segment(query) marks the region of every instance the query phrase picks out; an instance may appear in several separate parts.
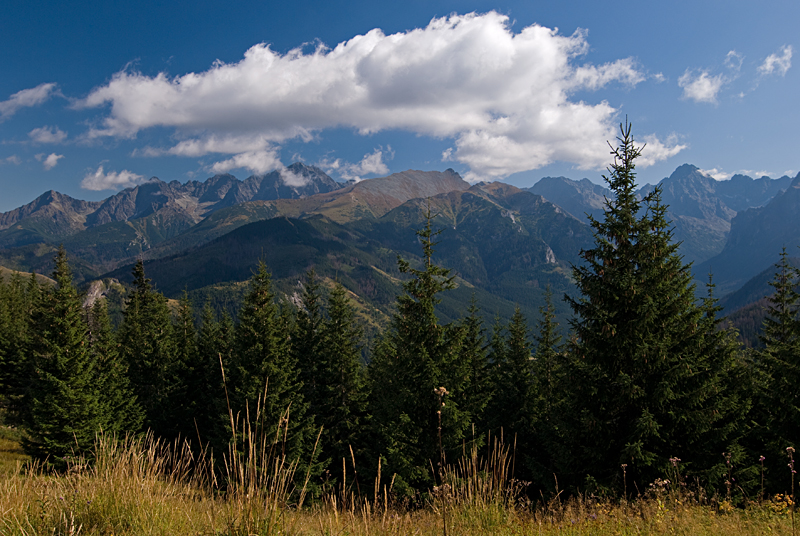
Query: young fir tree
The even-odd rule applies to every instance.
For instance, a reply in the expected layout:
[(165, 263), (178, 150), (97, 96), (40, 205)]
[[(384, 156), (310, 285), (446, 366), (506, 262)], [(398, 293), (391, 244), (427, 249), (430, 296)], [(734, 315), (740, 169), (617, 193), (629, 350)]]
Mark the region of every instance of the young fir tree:
[(92, 352), (88, 343), (88, 327), (85, 321), (81, 301), (74, 285), (64, 248), (60, 246), (55, 259), (55, 269), (52, 276), (57, 285), (43, 293), (33, 313), (33, 337), (30, 345), (31, 373), (29, 390), (26, 394), (26, 403), (29, 407), (25, 424), (28, 434), (23, 444), (27, 453), (37, 459), (46, 459), (58, 466), (63, 466), (68, 458), (88, 453), (93, 445), (96, 433), (108, 423), (108, 416), (103, 409), (96, 355)]
[[(581, 298), (567, 298), (577, 317), (573, 325), (576, 334), (568, 380), (571, 389), (571, 446), (562, 450), (562, 473), (571, 474), (575, 485), (584, 485), (587, 481), (622, 488), (620, 465), (627, 464), (628, 485), (632, 480), (642, 486), (664, 473), (672, 456), (690, 461), (697, 457), (694, 446), (714, 442), (715, 452), (730, 451), (732, 439), (728, 423), (734, 402), (729, 385), (721, 381), (735, 357), (728, 352), (707, 353), (709, 323), (702, 322), (705, 312), (696, 302), (690, 266), (683, 263), (673, 239), (658, 187), (641, 202), (636, 198), (634, 164), (642, 149), (636, 147), (628, 125), (623, 126), (607, 181), (612, 193), (602, 221), (590, 218), (596, 243), (592, 249), (582, 251), (583, 264), (572, 269)], [(684, 469), (708, 476), (709, 464), (691, 463)]]
[(362, 330), (356, 322), (354, 310), (347, 296), (347, 292), (341, 284), (336, 283), (327, 301), (328, 318), (320, 326), (320, 344), (314, 382), (317, 388), (317, 398), (311, 402), (316, 414), (316, 425), (322, 428), (322, 440), (326, 457), (331, 460), (330, 470), (335, 481), (340, 481), (343, 475), (342, 460), (346, 460), (346, 466), (351, 469), (354, 455), (356, 463), (365, 463), (362, 458), (367, 398), (365, 373), (361, 361)]
[[(450, 271), (433, 263), (434, 233), (431, 228), (431, 214), (428, 208), (426, 226), (417, 233), (423, 248), (423, 268), (415, 269), (404, 259), (398, 258), (399, 270), (412, 276), (403, 286), (405, 292), (397, 298), (396, 312), (387, 331), (378, 345), (369, 367), (371, 398), (371, 412), (380, 444), (380, 454), (385, 458), (387, 470), (398, 475), (395, 481), (395, 489), (402, 493), (414, 493), (415, 489), (424, 489), (430, 486), (437, 476), (430, 471), (441, 461), (440, 438), (444, 452), (459, 452), (472, 417), (462, 409), (468, 396), (464, 379), (467, 375), (464, 370), (468, 365), (461, 357), (463, 332), (458, 325), (441, 325), (434, 312), (441, 291), (454, 288)], [(444, 388), (448, 394), (440, 397), (440, 388)]]
[(289, 318), (279, 310), (272, 288), (271, 276), (262, 260), (250, 281), (250, 290), (244, 298), (235, 332), (236, 349), (233, 357), (228, 386), (234, 423), (237, 423), (237, 441), (241, 441), (245, 424), (253, 431), (253, 437), (274, 440), (292, 461), (299, 460), (301, 467), (308, 462), (314, 443), (314, 430), (307, 414), (307, 404), (303, 399), (296, 365), (291, 348), (291, 329)]
[(133, 287), (126, 300), (123, 320), (117, 334), (120, 345), (120, 352), (128, 367), (132, 388), (145, 414), (144, 427), (152, 430), (156, 436), (172, 439), (178, 435), (173, 406), (177, 360), (171, 316), (166, 299), (162, 294), (153, 290), (149, 279), (145, 277), (143, 262), (138, 260), (133, 270)]
[(104, 432), (122, 435), (140, 430), (144, 417), (143, 411), (130, 385), (127, 364), (119, 355), (119, 347), (112, 329), (105, 299), (98, 299), (89, 312), (89, 338), (91, 349), (97, 364), (99, 390), (102, 394), (100, 401), (100, 407), (104, 422)]

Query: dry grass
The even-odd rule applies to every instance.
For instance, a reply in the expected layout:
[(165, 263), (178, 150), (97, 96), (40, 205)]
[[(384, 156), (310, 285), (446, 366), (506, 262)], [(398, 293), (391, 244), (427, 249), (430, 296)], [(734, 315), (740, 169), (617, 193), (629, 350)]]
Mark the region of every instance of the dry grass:
[(645, 498), (628, 504), (578, 497), (563, 502), (556, 499), (546, 504), (531, 504), (521, 498), (519, 484), (508, 477), (508, 451), (498, 444), (484, 457), (473, 451), (445, 471), (442, 484), (433, 491), (428, 508), (410, 511), (391, 502), (391, 479), (377, 479), (369, 492), (359, 496), (345, 483), (312, 505), (303, 507), (303, 486), (294, 487), (296, 464), (272, 453), (271, 442), (251, 441), (246, 434), (244, 442), (224, 456), (222, 472), (216, 479), (208, 469), (208, 459), (196, 459), (185, 445), (165, 445), (149, 437), (121, 440), (98, 437), (94, 464), (74, 464), (67, 473), (53, 476), (35, 463), (0, 476), (0, 535), (273, 535), (368, 536), (399, 535), (447, 535), (491, 535), (563, 534), (567, 535), (662, 534), (711, 535), (792, 534), (787, 502), (779, 497), (768, 503), (738, 510), (723, 504), (704, 504), (690, 495), (654, 490)]

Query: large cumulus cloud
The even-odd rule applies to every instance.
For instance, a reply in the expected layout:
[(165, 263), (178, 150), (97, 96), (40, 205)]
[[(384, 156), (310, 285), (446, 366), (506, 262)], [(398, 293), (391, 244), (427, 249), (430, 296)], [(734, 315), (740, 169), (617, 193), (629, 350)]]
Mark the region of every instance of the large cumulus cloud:
[[(158, 126), (174, 128), (181, 141), (172, 147), (147, 148), (145, 154), (203, 155), (217, 153), (234, 155), (215, 164), (217, 170), (242, 165), (258, 171), (275, 159), (275, 147), (285, 140), (297, 138), (308, 141), (325, 128), (350, 127), (363, 134), (395, 129), (454, 141), (442, 158), (468, 164), (470, 179), (491, 179), (565, 160), (583, 169), (600, 167), (609, 160), (606, 140), (613, 139), (617, 111), (607, 102), (588, 103), (576, 98), (577, 91), (593, 91), (613, 83), (633, 87), (646, 78), (630, 57), (601, 65), (580, 64), (578, 59), (588, 51), (586, 33), (579, 31), (568, 37), (546, 27), (531, 25), (514, 34), (505, 15), (494, 13), (457, 15), (432, 20), (427, 27), (390, 35), (376, 29), (330, 48), (320, 45), (308, 52), (299, 48), (282, 55), (263, 43), (249, 49), (241, 61), (229, 65), (218, 61), (206, 71), (174, 77), (162, 74), (152, 77), (129, 71), (118, 72), (107, 84), (92, 91), (78, 106), (95, 107), (110, 105), (110, 111), (89, 136), (134, 137), (140, 130)], [(675, 154), (682, 146), (663, 144), (653, 137), (648, 148), (651, 163)]]

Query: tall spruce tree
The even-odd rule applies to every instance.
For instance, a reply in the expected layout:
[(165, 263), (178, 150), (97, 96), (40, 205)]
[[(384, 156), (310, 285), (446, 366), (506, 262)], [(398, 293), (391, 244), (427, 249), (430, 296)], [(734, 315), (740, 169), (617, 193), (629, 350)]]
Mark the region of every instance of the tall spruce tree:
[(120, 352), (128, 367), (132, 388), (145, 414), (144, 427), (150, 429), (158, 436), (170, 439), (175, 438), (179, 433), (172, 404), (176, 387), (174, 380), (178, 366), (172, 320), (166, 298), (152, 288), (150, 279), (146, 278), (142, 259), (138, 260), (133, 269), (133, 287), (126, 300), (123, 321), (117, 333), (120, 344)]
[(88, 331), (80, 298), (73, 282), (65, 251), (62, 245), (55, 256), (55, 269), (52, 276), (56, 283), (55, 287), (44, 291), (33, 313), (33, 335), (30, 347), (31, 370), (30, 385), (25, 401), (29, 408), (25, 415), (25, 424), (28, 434), (23, 443), (25, 449), (33, 458), (46, 459), (58, 466), (63, 466), (69, 457), (88, 453), (95, 442), (95, 434), (107, 424), (109, 418), (102, 405), (97, 357), (91, 350), (88, 342)]
[[(581, 297), (567, 299), (576, 314), (569, 382), (572, 388), (571, 429), (572, 444), (560, 461), (562, 473), (571, 474), (573, 485), (585, 485), (587, 481), (622, 488), (620, 466), (627, 463), (627, 475), (641, 486), (666, 472), (671, 456), (687, 460), (696, 459), (695, 445), (714, 443), (716, 452), (731, 451), (730, 414), (735, 397), (722, 379), (729, 373), (725, 368), (736, 358), (728, 351), (708, 353), (709, 323), (703, 323), (704, 308), (696, 303), (690, 266), (683, 263), (666, 217), (666, 207), (661, 204), (659, 187), (641, 201), (636, 197), (634, 163), (641, 152), (631, 134), (630, 125), (621, 126), (620, 145), (612, 150), (614, 161), (606, 178), (613, 197), (608, 200), (602, 222), (590, 217), (595, 239), (595, 247), (581, 252), (584, 263), (572, 269)], [(707, 476), (715, 467), (691, 462), (684, 469)]]
[[(436, 477), (430, 470), (440, 462), (439, 423), (441, 417), (441, 441), (443, 449), (454, 454), (460, 452), (463, 438), (472, 419), (462, 408), (467, 397), (465, 377), (468, 364), (461, 357), (463, 330), (456, 324), (441, 325), (435, 313), (435, 306), (440, 300), (437, 294), (454, 287), (450, 271), (433, 263), (435, 233), (431, 226), (431, 213), (428, 207), (425, 227), (417, 233), (423, 249), (423, 265), (421, 269), (413, 268), (409, 262), (398, 258), (399, 271), (412, 275), (410, 280), (403, 283), (404, 293), (397, 298), (397, 312), (393, 315), (390, 326), (379, 343), (369, 367), (371, 397), (370, 407), (380, 444), (380, 453), (386, 460), (386, 468), (397, 475), (395, 490), (410, 494), (430, 486)], [(448, 392), (443, 401), (437, 390), (442, 387)]]

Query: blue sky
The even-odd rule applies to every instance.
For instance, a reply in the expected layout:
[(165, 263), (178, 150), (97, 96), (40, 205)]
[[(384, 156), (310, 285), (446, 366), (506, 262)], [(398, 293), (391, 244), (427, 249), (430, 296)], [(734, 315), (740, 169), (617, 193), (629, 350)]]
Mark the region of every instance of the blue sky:
[(0, 30), (0, 211), (11, 210), (52, 189), (83, 199), (99, 199), (155, 175), (165, 181), (203, 180), (220, 171), (242, 178), (300, 161), (320, 166), (337, 179), (373, 177), (407, 169), (440, 170), (452, 167), (470, 180), (504, 180), (524, 187), (549, 174), (599, 181), (609, 156), (605, 143), (627, 114), (638, 140), (649, 143), (639, 166), (639, 182), (656, 182), (684, 163), (693, 163), (721, 180), (735, 173), (779, 176), (800, 171), (797, 126), (800, 118), (797, 61), (800, 3), (725, 1), (661, 2), (412, 1), (392, 3), (370, 2), (63, 2), (6, 0)]

